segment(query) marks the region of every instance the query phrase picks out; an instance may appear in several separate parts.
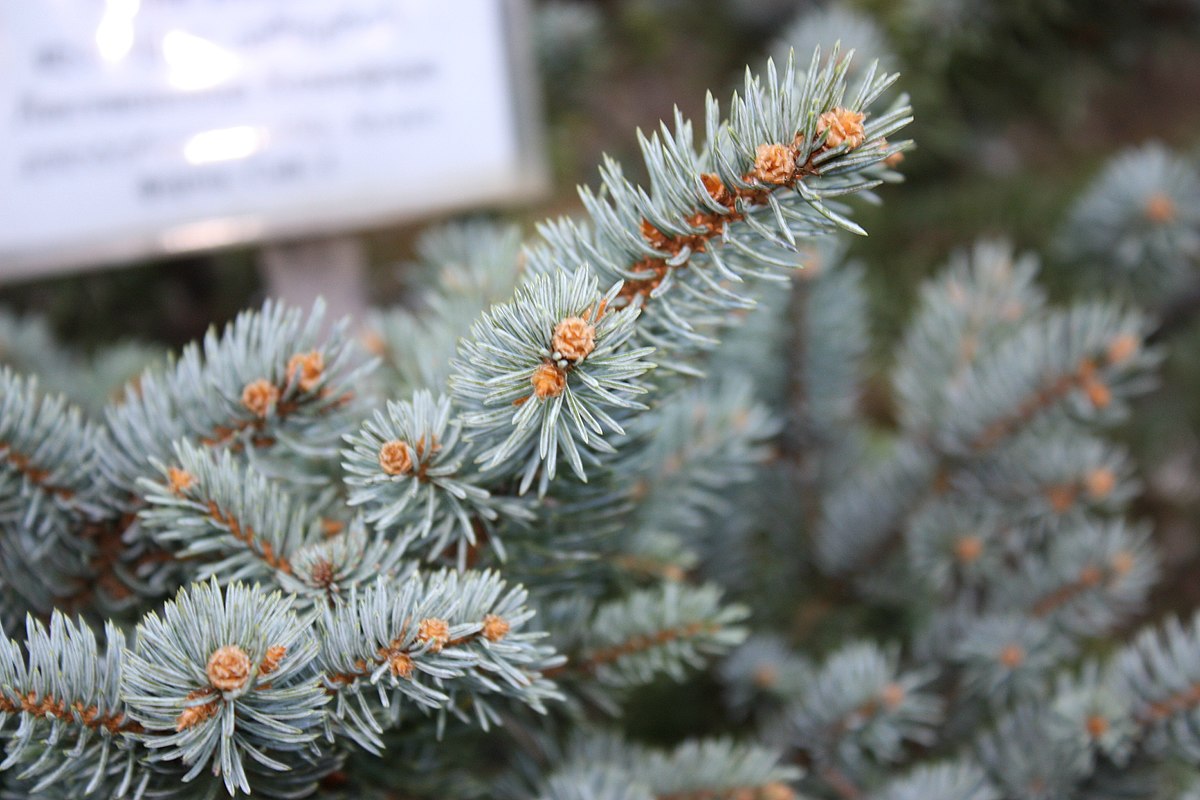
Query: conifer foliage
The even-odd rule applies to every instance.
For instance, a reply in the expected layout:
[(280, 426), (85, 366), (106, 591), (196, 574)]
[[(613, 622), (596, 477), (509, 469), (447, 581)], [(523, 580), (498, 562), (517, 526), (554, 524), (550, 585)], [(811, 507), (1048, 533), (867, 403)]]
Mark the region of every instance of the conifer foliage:
[[(862, 413), (869, 347), (865, 274), (834, 235), (866, 233), (853, 219), (856, 199), (887, 200), (912, 114), (892, 76), (837, 49), (751, 74), (725, 107), (709, 96), (701, 133), (682, 115), (639, 139), (648, 177), (643, 187), (606, 158), (599, 189), (581, 189), (584, 217), (546, 221), (526, 244), (515, 229), (478, 223), (446, 227), (422, 239), (418, 303), (325, 327), (320, 305), (308, 312), (269, 302), (147, 368), (114, 397), (96, 400), (94, 375), (72, 384), (72, 357), (30, 357), (55, 347), (38, 321), (0, 315), (6, 366), (0, 369), (0, 697), (2, 796), (44, 798), (417, 798), (973, 800), (1150, 797), (1200, 762), (1200, 621), (1168, 620), (1114, 642), (1141, 611), (1161, 567), (1149, 530), (1128, 515), (1141, 487), (1132, 455), (1107, 436), (1152, 386), (1165, 348), (1149, 341), (1157, 323), (1145, 289), (1052, 304), (1038, 282), (1038, 259), (991, 240), (960, 253), (923, 289), (883, 387), (890, 413)], [(1153, 262), (1155, 287), (1178, 285), (1194, 256), (1193, 176), (1150, 147), (1105, 171), (1064, 224), (1061, 250), (1123, 280)], [(701, 669), (721, 688), (703, 699), (725, 722), (673, 747), (649, 747), (621, 730), (622, 715)], [(801, 39), (850, 22), (836, 14), (794, 28)], [(855, 16), (854, 33), (886, 60), (886, 42)], [(884, 631), (854, 610), (890, 613)], [(1104, 229), (1103, 253), (1089, 251), (1091, 229)]]
[[(656, 422), (697, 398), (695, 385), (721, 335), (804, 260), (807, 239), (842, 228), (861, 233), (842, 198), (896, 178), (881, 163), (907, 143), (888, 142), (910, 119), (906, 105), (875, 108), (894, 78), (869, 69), (847, 86), (846, 59), (749, 75), (725, 114), (710, 97), (702, 143), (684, 117), (641, 141), (650, 178), (646, 189), (627, 182), (613, 160), (602, 167), (603, 191), (582, 193), (590, 219), (549, 221), (519, 259), (512, 234), (472, 225), (428, 241), (426, 259), (442, 277), (423, 317), (400, 311), (378, 315), (360, 342), (343, 321), (323, 337), (321, 307), (307, 313), (269, 302), (146, 371), (94, 416), (10, 368), (0, 374), (0, 516), (4, 546), (0, 711), (7, 728), (4, 784), (10, 795), (41, 797), (365, 796), (403, 782), (369, 760), (384, 751), (423, 767), (410, 789), (424, 796), (477, 795), (481, 773), (460, 759), (484, 742), (542, 766), (529, 792), (572, 796), (591, 787), (678, 796), (699, 790), (789, 798), (795, 772), (766, 750), (721, 740), (662, 755), (620, 744), (556, 743), (553, 730), (615, 711), (625, 694), (663, 675), (677, 679), (741, 643), (747, 611), (676, 565), (678, 530), (658, 530), (636, 510), (647, 491), (676, 492), (672, 511), (697, 525), (710, 488), (744, 480), (776, 426), (737, 392), (712, 395), (712, 420), (733, 419), (694, 459), (740, 452), (742, 468), (693, 484), (686, 479), (700, 464), (679, 464), (685, 479), (647, 488), (656, 458), (678, 458)], [(579, 747), (581, 778), (566, 778), (574, 761), (545, 762), (550, 748)], [(612, 756), (601, 764), (582, 754), (606, 746)], [(690, 439), (688, 417), (668, 429)], [(450, 365), (434, 364), (421, 339)]]

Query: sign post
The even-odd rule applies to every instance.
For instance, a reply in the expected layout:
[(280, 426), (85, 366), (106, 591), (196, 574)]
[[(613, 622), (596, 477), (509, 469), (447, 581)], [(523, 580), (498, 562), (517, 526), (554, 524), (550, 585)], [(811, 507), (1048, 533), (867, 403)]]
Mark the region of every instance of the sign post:
[[(350, 295), (362, 284), (362, 247), (343, 238), (357, 230), (435, 215), (452, 210), (530, 199), (546, 187), (524, 0), (102, 0), (0, 0), (0, 279), (254, 242), (267, 244), (261, 261), (273, 287), (293, 296), (318, 279), (326, 260), (323, 292)], [(327, 281), (348, 275), (342, 290)]]
[(367, 258), (361, 239), (351, 236), (335, 236), (264, 245), (260, 252), (260, 266), (266, 285), (267, 295), (301, 307), (310, 307), (318, 297), (324, 298), (327, 309), (327, 323), (349, 315), (361, 320), (367, 305)]

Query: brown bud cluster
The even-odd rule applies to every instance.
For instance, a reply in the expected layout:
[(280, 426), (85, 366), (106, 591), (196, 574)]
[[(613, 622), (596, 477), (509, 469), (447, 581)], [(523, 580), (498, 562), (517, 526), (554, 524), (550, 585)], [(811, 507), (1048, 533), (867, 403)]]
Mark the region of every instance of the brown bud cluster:
[(1135, 335), (1126, 333), (1119, 335), (1112, 340), (1107, 350), (1106, 357), (1111, 364), (1118, 365), (1123, 364), (1138, 353), (1141, 348), (1140, 339)]
[(900, 684), (894, 682), (890, 682), (881, 689), (880, 698), (885, 708), (889, 710), (894, 710), (902, 704), (907, 696), (905, 688)]
[(821, 115), (818, 119), (817, 128), (817, 134), (826, 133), (825, 145), (830, 148), (837, 147), (845, 143), (848, 149), (854, 149), (861, 145), (865, 138), (863, 122), (865, 114), (842, 107), (837, 107)]
[(1177, 214), (1175, 204), (1171, 197), (1162, 192), (1155, 192), (1146, 201), (1144, 212), (1146, 219), (1153, 224), (1162, 225), (1172, 222)]
[(796, 794), (794, 790), (785, 783), (774, 781), (764, 785), (758, 793), (756, 800), (795, 800)]
[(984, 544), (982, 539), (977, 536), (971, 535), (964, 535), (956, 540), (953, 547), (955, 556), (960, 563), (969, 564), (974, 562), (983, 554)]
[(577, 362), (590, 354), (595, 349), (595, 327), (580, 317), (569, 317), (560, 321), (553, 332), (552, 346), (555, 354), (569, 360)]
[(246, 384), (243, 390), (241, 399), (243, 406), (260, 418), (265, 418), (279, 399), (279, 390), (274, 384), (267, 380), (261, 378)]
[(784, 185), (791, 182), (796, 171), (795, 154), (791, 148), (782, 144), (761, 144), (757, 148), (754, 168), (750, 176), (766, 184)]
[(1086, 358), (1079, 368), (1078, 375), (1081, 388), (1088, 399), (1095, 408), (1100, 409), (1108, 407), (1112, 401), (1112, 393), (1110, 388), (1098, 377), (1095, 362)]
[(171, 492), (177, 495), (181, 496), (195, 484), (195, 477), (184, 469), (171, 466), (168, 469), (168, 481)]
[(1112, 401), (1112, 393), (1108, 386), (1098, 380), (1087, 382), (1084, 386), (1084, 390), (1093, 406), (1098, 409), (1102, 409), (1108, 407)]
[(1108, 496), (1116, 486), (1117, 478), (1115, 474), (1111, 469), (1104, 467), (1099, 467), (1088, 472), (1085, 478), (1085, 484), (1089, 495), (1096, 500), (1102, 500)]
[(323, 374), (324, 364), (323, 354), (319, 351), (314, 350), (307, 353), (299, 353), (292, 356), (287, 363), (286, 373), (289, 384), (299, 375), (298, 384), (301, 390), (307, 392), (312, 390), (319, 382)]
[(998, 658), (999, 662), (1004, 666), (1010, 669), (1015, 669), (1025, 662), (1026, 654), (1024, 650), (1019, 644), (1013, 643), (1003, 647), (1000, 652)]
[(1073, 485), (1065, 484), (1049, 487), (1046, 491), (1046, 497), (1052, 509), (1057, 513), (1064, 513), (1070, 510), (1074, 506), (1076, 499), (1076, 489)]
[(1085, 587), (1094, 587), (1100, 584), (1104, 577), (1104, 573), (1101, 568), (1093, 564), (1088, 564), (1081, 569), (1077, 580), (1079, 584)]
[(535, 395), (540, 399), (544, 399), (560, 396), (566, 389), (566, 374), (554, 364), (543, 363), (535, 371), (531, 379)]
[(1085, 722), (1085, 727), (1089, 735), (1093, 738), (1099, 738), (1103, 736), (1108, 732), (1110, 725), (1106, 718), (1097, 714), (1095, 714), (1088, 717)]
[(485, 616), (483, 623), (482, 634), (487, 640), (493, 642), (499, 642), (509, 633), (510, 627), (509, 623), (498, 615), (489, 614)]
[(211, 656), (207, 664), (206, 672), (212, 686), (222, 691), (232, 691), (242, 688), (248, 680), (251, 668), (251, 663), (249, 658), (241, 648), (235, 645), (226, 645), (215, 651)]
[[(186, 707), (176, 719), (176, 731), (182, 731), (195, 726), (215, 716), (220, 707), (220, 699), (213, 699), (205, 703)], [(211, 694), (211, 690), (198, 690), (189, 693), (186, 698), (188, 702)]]
[(1110, 560), (1110, 566), (1114, 574), (1118, 577), (1122, 577), (1129, 573), (1133, 568), (1135, 564), (1135, 558), (1133, 554), (1127, 551), (1120, 551), (1112, 556)]
[(774, 664), (768, 663), (764, 663), (757, 666), (752, 675), (752, 681), (758, 688), (768, 689), (777, 685), (779, 678), (779, 670)]
[(381, 356), (385, 355), (387, 348), (386, 342), (382, 335), (377, 331), (368, 329), (363, 331), (359, 338), (361, 344), (371, 355)]
[(701, 180), (708, 194), (717, 202), (726, 206), (732, 206), (734, 198), (732, 194), (717, 174), (713, 173), (705, 173), (701, 175)]
[(409, 446), (403, 440), (391, 440), (381, 446), (378, 457), (379, 463), (384, 472), (390, 475), (400, 475), (409, 473), (412, 468), (412, 460)]
[(288, 649), (282, 645), (273, 645), (268, 648), (259, 667), (259, 675), (267, 675), (273, 673), (279, 666), (282, 660), (286, 655)]
[(319, 587), (326, 589), (331, 588), (335, 580), (335, 570), (333, 564), (329, 561), (325, 559), (320, 559), (314, 563), (309, 572), (310, 579), (313, 584)]
[(411, 678), (414, 668), (414, 664), (413, 659), (406, 653), (402, 652), (398, 652), (390, 656), (388, 661), (389, 669), (392, 675), (406, 679)]
[(449, 625), (445, 620), (437, 618), (427, 618), (419, 622), (417, 638), (419, 642), (429, 645), (429, 649), (434, 652), (439, 652), (449, 642)]

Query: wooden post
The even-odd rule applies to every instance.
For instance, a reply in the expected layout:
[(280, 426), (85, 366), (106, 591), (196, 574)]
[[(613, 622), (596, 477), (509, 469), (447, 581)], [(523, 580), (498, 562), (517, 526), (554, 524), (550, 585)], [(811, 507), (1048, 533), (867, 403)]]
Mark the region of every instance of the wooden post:
[(292, 242), (267, 244), (260, 250), (259, 261), (268, 295), (296, 306), (307, 308), (319, 297), (323, 297), (327, 306), (326, 327), (348, 314), (360, 322), (367, 307), (367, 259), (364, 245), (357, 236), (337, 236)]

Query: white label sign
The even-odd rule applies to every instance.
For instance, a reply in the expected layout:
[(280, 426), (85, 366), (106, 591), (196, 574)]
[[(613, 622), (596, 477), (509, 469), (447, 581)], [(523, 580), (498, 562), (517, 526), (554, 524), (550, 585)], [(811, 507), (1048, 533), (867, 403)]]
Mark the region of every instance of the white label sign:
[(0, 0), (0, 276), (263, 239), (329, 233), (464, 206), (513, 199), (537, 192), (545, 180), (535, 128), (531, 128), (529, 56), (516, 0)]

